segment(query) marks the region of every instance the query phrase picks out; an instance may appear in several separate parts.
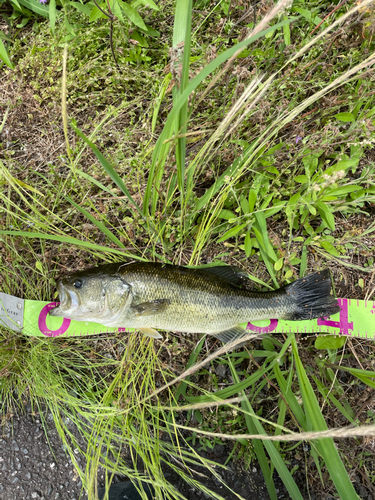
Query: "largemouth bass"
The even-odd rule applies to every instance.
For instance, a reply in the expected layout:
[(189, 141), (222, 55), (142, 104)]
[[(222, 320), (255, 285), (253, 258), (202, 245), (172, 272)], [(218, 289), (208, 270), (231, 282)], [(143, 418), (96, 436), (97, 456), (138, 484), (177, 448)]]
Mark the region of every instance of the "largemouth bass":
[(226, 343), (243, 335), (245, 331), (239, 324), (255, 320), (270, 319), (303, 320), (329, 316), (339, 311), (337, 300), (331, 295), (330, 273), (328, 269), (321, 271), (300, 279), (275, 291), (267, 292), (251, 291), (245, 287), (251, 281), (238, 269), (227, 266), (220, 266), (201, 269), (148, 262), (135, 262), (106, 265), (71, 274), (58, 282), (60, 305), (49, 313), (53, 316), (59, 316), (76, 320), (96, 322), (109, 327), (121, 327), (136, 328), (151, 336), (160, 337), (155, 329), (193, 333), (208, 333)]

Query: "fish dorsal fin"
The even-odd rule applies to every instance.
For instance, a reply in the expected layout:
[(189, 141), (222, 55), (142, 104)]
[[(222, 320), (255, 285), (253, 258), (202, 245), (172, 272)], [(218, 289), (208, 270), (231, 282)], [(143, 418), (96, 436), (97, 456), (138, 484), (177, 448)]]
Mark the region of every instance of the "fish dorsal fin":
[[(231, 342), (240, 338), (246, 334), (246, 330), (241, 326), (237, 325), (227, 330), (222, 331), (217, 333), (214, 333), (211, 335), (218, 339), (222, 342), (226, 344)], [(244, 342), (244, 344), (241, 344), (237, 347), (239, 347), (245, 344)]]
[(146, 336), (151, 338), (158, 339), (162, 338), (162, 335), (154, 329), (152, 328), (143, 327), (138, 330)]
[(240, 286), (245, 284), (249, 285), (251, 283), (249, 279), (245, 273), (241, 269), (231, 266), (216, 266), (200, 269), (198, 270), (204, 274), (208, 274), (213, 275), (219, 277), (223, 280), (227, 281), (230, 284), (236, 286)]
[(132, 307), (135, 311), (135, 317), (153, 315), (159, 313), (163, 311), (167, 308), (170, 303), (170, 299), (157, 299), (155, 300), (141, 303)]

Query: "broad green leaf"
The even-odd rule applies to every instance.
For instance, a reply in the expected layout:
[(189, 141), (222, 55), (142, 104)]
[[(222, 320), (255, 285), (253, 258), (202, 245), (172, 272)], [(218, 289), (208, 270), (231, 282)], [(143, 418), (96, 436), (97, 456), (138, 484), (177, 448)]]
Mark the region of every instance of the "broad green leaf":
[(144, 33), (151, 37), (158, 38), (160, 37), (160, 32), (159, 32), (151, 27), (150, 25), (146, 24), (147, 30), (143, 30)]
[(352, 113), (346, 112), (342, 112), (344, 113), (341, 113), (334, 115), (337, 120), (344, 122), (353, 122), (355, 121), (355, 117)]
[(140, 46), (145, 47), (149, 47), (149, 45), (145, 37), (140, 33), (136, 30), (134, 30), (131, 35), (131, 39), (135, 40), (139, 42)]
[(268, 150), (267, 151), (263, 156), (268, 157), (266, 156), (270, 156), (277, 151), (278, 151), (284, 147), (285, 143), (286, 142), (281, 142), (276, 145), (272, 147)]
[(200, 425), (201, 423), (202, 425), (203, 419), (202, 415), (199, 410), (194, 410), (194, 416)]
[(357, 185), (350, 185), (348, 186), (344, 186), (328, 191), (329, 195), (338, 196), (339, 196), (357, 191), (361, 190), (362, 188), (361, 186)]
[(283, 257), (279, 259), (275, 262), (274, 267), (276, 271), (278, 271), (282, 268), (283, 264)]
[(306, 177), (311, 178), (316, 171), (319, 161), (319, 153), (314, 153), (316, 154), (311, 154), (307, 156), (303, 157), (302, 161), (305, 167)]
[(314, 216), (316, 215), (316, 210), (314, 206), (313, 206), (308, 203), (306, 203), (307, 206), (310, 213)]
[(335, 196), (324, 196), (320, 198), (320, 201), (326, 202), (327, 201), (333, 201), (337, 200), (337, 197)]
[(222, 209), (218, 216), (218, 218), (220, 218), (228, 220), (233, 219), (237, 219), (237, 218), (236, 214), (231, 211), (226, 209)]
[(322, 20), (319, 16), (315, 15), (314, 14), (312, 10), (305, 9), (303, 8), (295, 7), (291, 9), (293, 10), (291, 11), (299, 13), (302, 16), (309, 21), (313, 22), (316, 26), (317, 25), (322, 22)]
[(329, 207), (324, 203), (320, 201), (316, 203), (316, 205), (320, 214), (320, 215), (329, 228), (333, 231), (335, 230), (335, 226), (334, 217)]
[(249, 205), (248, 201), (245, 197), (241, 196), (240, 201), (240, 203), (243, 214), (245, 214), (245, 215), (249, 213)]
[(357, 166), (360, 160), (360, 158), (359, 157), (355, 157), (347, 160), (342, 160), (332, 167), (334, 170), (335, 171), (342, 170), (346, 170), (350, 168), (351, 167)]
[(247, 232), (245, 238), (244, 247), (245, 245), (245, 251), (246, 257), (249, 257), (251, 255), (252, 247), (250, 232)]
[[(284, 42), (286, 46), (290, 45), (291, 43), (291, 39), (290, 26), (288, 23), (287, 25), (283, 27), (284, 37)], [(286, 20), (288, 19), (286, 15), (285, 16), (284, 14), (283, 19)]]
[(252, 213), (254, 210), (255, 205), (257, 197), (257, 193), (254, 189), (250, 189), (249, 194), (249, 213)]
[(334, 256), (340, 256), (340, 254), (333, 245), (328, 241), (323, 241), (320, 241), (320, 246), (326, 250), (327, 250), (327, 252)]
[(345, 343), (346, 341), (346, 337), (344, 336), (325, 335), (321, 335), (316, 338), (315, 343), (315, 348), (318, 349), (338, 349), (342, 347)]
[(262, 235), (264, 237), (265, 241), (265, 242), (268, 246), (268, 241), (267, 223), (263, 212), (256, 212), (255, 215), (256, 220)]
[(89, 17), (92, 9), (92, 6), (91, 6), (87, 4), (82, 4), (78, 2), (70, 2), (70, 6), (71, 5), (79, 11), (83, 13)]
[(295, 208), (297, 205), (301, 196), (300, 192), (298, 192), (292, 196), (289, 200), (287, 204), (287, 205), (293, 207), (291, 208)]
[(18, 1), (19, 0), (11, 0), (11, 3), (15, 4), (20, 11), (22, 11), (22, 8)]
[(26, 17), (24, 17), (19, 24), (16, 25), (17, 28), (22, 28), (29, 22), (30, 18)]
[(276, 175), (280, 175), (280, 173), (278, 169), (272, 165), (271, 165), (267, 167), (267, 171)]
[(43, 272), (43, 266), (42, 264), (38, 259), (35, 264), (36, 269), (40, 271), (42, 274)]
[(0, 58), (10, 69), (14, 69), (14, 66), (10, 60), (2, 40), (0, 40)]
[(120, 19), (121, 22), (124, 22), (124, 17), (122, 9), (117, 0), (114, 0), (113, 7), (113, 14)]
[(35, 0), (18, 0), (20, 4), (24, 5), (25, 7), (38, 14), (46, 18), (50, 17), (49, 16), (49, 7), (40, 3)]
[(293, 271), (294, 270), (290, 269), (285, 273), (284, 279), (285, 277), (285, 280), (290, 279), (293, 275)]
[(277, 201), (274, 206), (265, 210), (264, 213), (266, 220), (269, 216), (270, 217), (282, 210), (286, 203), (286, 201)]
[(247, 224), (248, 223), (244, 223), (244, 224), (232, 228), (225, 233), (218, 241), (218, 243), (222, 242), (238, 234)]
[(359, 100), (357, 104), (353, 110), (352, 109), (352, 113), (355, 119), (357, 119), (359, 111), (363, 104), (363, 100)]
[(299, 175), (294, 178), (295, 181), (299, 183), (307, 183), (309, 179), (308, 178), (306, 175)]
[(147, 27), (139, 13), (132, 7), (128, 4), (124, 2), (121, 0), (117, 0), (119, 3), (124, 13), (129, 19), (132, 22), (137, 26), (142, 29), (146, 31), (147, 31)]
[(271, 194), (267, 196), (266, 197), (261, 205), (260, 210), (262, 210), (262, 211), (266, 209), (273, 198), (274, 196), (275, 195)]
[[(107, 16), (95, 5), (92, 9), (90, 13), (89, 20), (89, 22), (93, 22), (101, 18), (108, 18), (108, 16)], [(106, 6), (103, 4), (99, 6), (105, 11)]]

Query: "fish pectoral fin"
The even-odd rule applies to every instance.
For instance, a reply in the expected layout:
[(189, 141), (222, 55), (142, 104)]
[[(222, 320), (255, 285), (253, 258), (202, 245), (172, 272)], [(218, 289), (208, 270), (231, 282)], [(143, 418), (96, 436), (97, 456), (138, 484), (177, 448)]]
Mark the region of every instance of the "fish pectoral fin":
[(132, 307), (135, 311), (135, 317), (153, 315), (159, 313), (163, 311), (167, 308), (170, 303), (170, 299), (157, 299), (157, 300), (141, 303)]
[[(218, 339), (222, 342), (226, 344), (231, 342), (240, 338), (246, 334), (246, 330), (242, 327), (238, 325), (226, 330), (225, 330), (221, 332), (210, 334), (213, 336)], [(242, 346), (246, 344), (246, 342), (242, 343), (244, 344), (239, 344), (236, 348)]]
[(159, 332), (152, 328), (142, 327), (144, 328), (139, 328), (139, 331), (145, 335), (145, 336), (150, 337), (155, 339), (159, 339), (163, 337), (162, 336)]

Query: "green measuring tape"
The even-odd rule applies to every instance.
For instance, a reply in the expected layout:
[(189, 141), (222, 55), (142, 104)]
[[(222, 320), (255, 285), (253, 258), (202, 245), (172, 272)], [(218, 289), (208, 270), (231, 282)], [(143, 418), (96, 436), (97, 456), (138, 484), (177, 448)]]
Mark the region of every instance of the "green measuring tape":
[[(49, 316), (48, 312), (59, 304), (55, 302), (50, 302), (27, 300), (22, 299), (0, 292), (0, 324), (30, 336), (43, 337), (73, 337), (116, 332), (129, 332), (135, 330), (131, 328), (109, 328), (97, 323), (79, 321)], [(286, 321), (273, 319), (249, 322), (241, 324), (248, 332), (263, 333), (325, 333), (353, 337), (375, 339), (375, 301), (347, 299), (338, 299), (340, 307), (340, 312), (328, 318), (323, 318), (306, 321)]]

